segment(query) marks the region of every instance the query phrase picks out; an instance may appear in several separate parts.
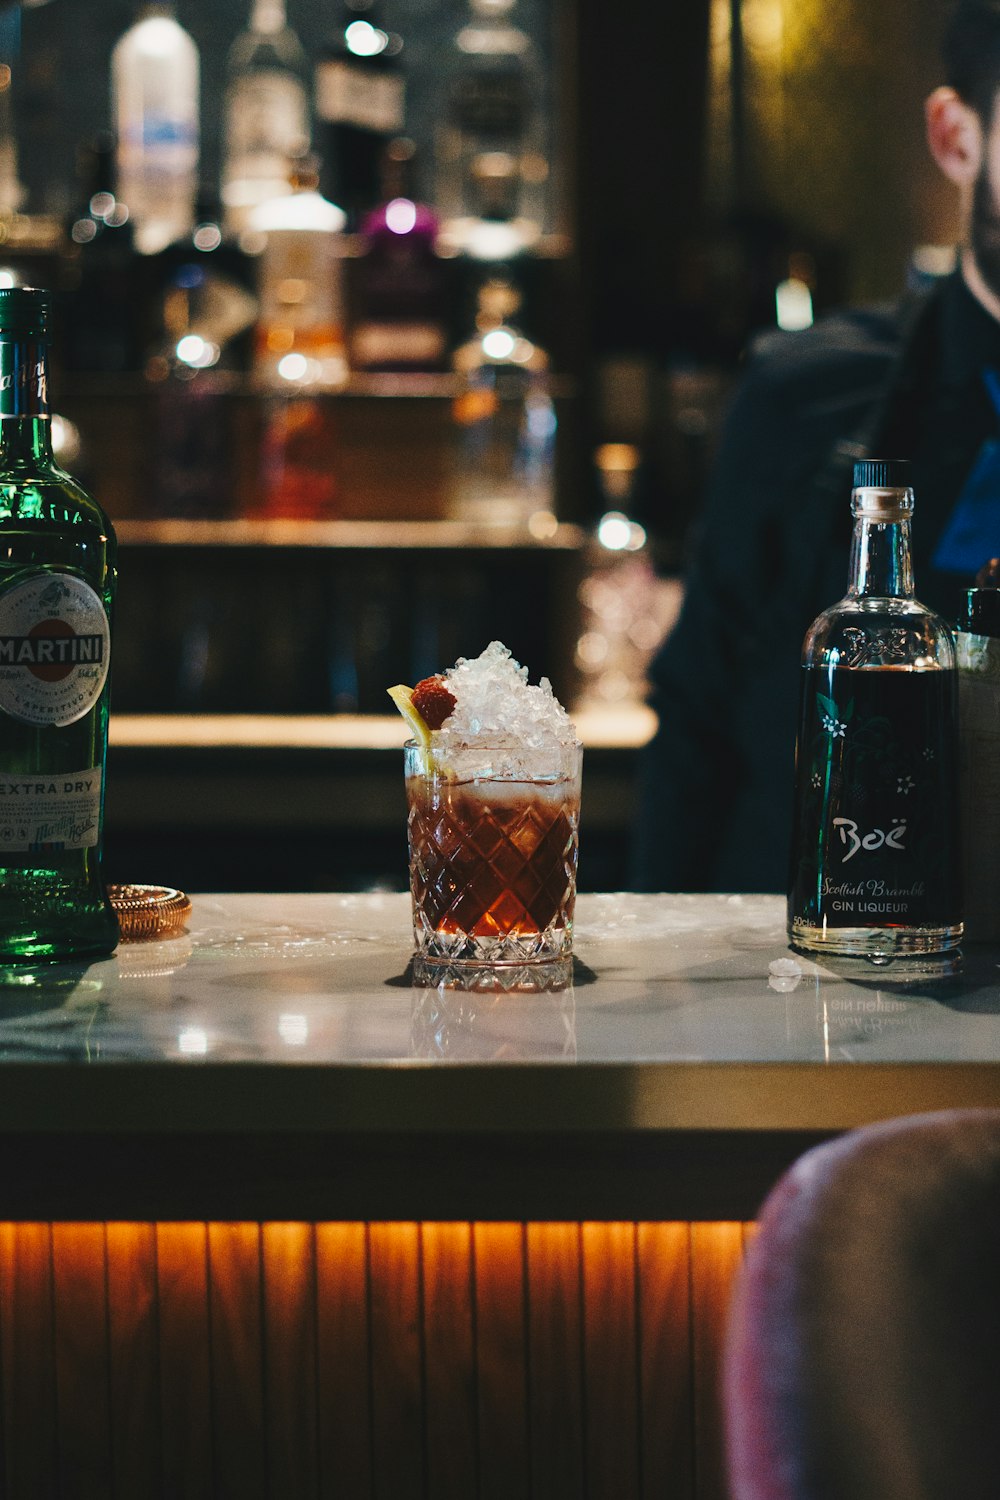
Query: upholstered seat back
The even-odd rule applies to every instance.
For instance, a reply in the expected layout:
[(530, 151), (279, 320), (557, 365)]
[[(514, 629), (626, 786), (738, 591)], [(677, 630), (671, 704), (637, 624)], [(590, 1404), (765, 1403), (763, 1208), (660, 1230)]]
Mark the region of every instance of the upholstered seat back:
[(806, 1154), (770, 1194), (739, 1280), (730, 1322), (724, 1377), (731, 1500), (997, 1500), (1000, 1495), (1000, 1111), (946, 1111), (864, 1128)]

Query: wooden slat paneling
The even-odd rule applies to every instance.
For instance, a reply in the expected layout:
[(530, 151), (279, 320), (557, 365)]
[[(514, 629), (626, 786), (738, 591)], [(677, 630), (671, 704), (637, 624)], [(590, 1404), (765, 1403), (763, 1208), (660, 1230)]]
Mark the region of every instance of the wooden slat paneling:
[(0, 1500), (97, 1497), (101, 1500), (314, 1500), (605, 1500), (725, 1500), (718, 1376), (731, 1282), (753, 1227), (746, 1224), (578, 1224), (0, 1224)]
[(265, 1500), (268, 1495), (263, 1392), (264, 1370), (262, 1311), (261, 1232), (256, 1223), (214, 1223), (208, 1225), (209, 1309), (214, 1466), (217, 1500)]
[(692, 1262), (693, 1393), (696, 1491), (699, 1500), (726, 1500), (727, 1488), (724, 1472), (723, 1436), (720, 1394), (720, 1366), (730, 1289), (743, 1252), (742, 1224), (738, 1223), (691, 1224)]
[(421, 1226), (426, 1414), (427, 1500), (444, 1500), (477, 1494), (476, 1359), (473, 1325), (472, 1258), (472, 1230), (469, 1224), (428, 1223)]
[(633, 1224), (586, 1223), (582, 1226), (585, 1396), (587, 1418), (585, 1460), (588, 1500), (637, 1500), (639, 1491), (638, 1442), (639, 1433), (635, 1312), (635, 1229)]
[(107, 1282), (110, 1367), (109, 1371), (112, 1420), (112, 1459), (115, 1496), (144, 1496), (161, 1500), (163, 1464), (159, 1398), (156, 1239), (154, 1226), (147, 1223), (109, 1223), (106, 1227)]
[(480, 1500), (518, 1500), (529, 1495), (530, 1471), (528, 1439), (526, 1309), (524, 1273), (524, 1230), (521, 1224), (477, 1223), (473, 1229), (478, 1387), (478, 1424), (480, 1448)]
[(0, 1375), (2, 1382), (3, 1453), (7, 1500), (33, 1500), (58, 1493), (57, 1462), (58, 1448), (52, 1292), (52, 1235), (50, 1225), (33, 1223), (0, 1224)]
[(100, 1224), (61, 1224), (52, 1225), (52, 1261), (59, 1487), (59, 1500), (106, 1500), (112, 1488), (110, 1387), (104, 1227)]
[(529, 1368), (532, 1495), (552, 1500), (578, 1500), (584, 1493), (584, 1423), (582, 1353), (582, 1302), (579, 1225), (573, 1223), (536, 1223), (526, 1226), (529, 1311)]
[(641, 1492), (644, 1500), (694, 1500), (695, 1492), (692, 1388), (691, 1271), (690, 1226), (686, 1223), (644, 1223), (637, 1225), (637, 1319), (639, 1338)]
[(156, 1227), (159, 1331), (159, 1371), (164, 1487), (167, 1497), (183, 1496), (185, 1500), (214, 1500), (213, 1463), (213, 1414), (211, 1396), (209, 1302), (207, 1280), (207, 1229), (203, 1223), (158, 1223)]
[(423, 1500), (425, 1468), (420, 1276), (419, 1271), (419, 1226), (412, 1223), (373, 1223), (369, 1227), (372, 1389), (373, 1471), (375, 1500)]
[(271, 1494), (284, 1496), (286, 1500), (314, 1500), (319, 1488), (317, 1411), (316, 1406), (315, 1265), (312, 1225), (301, 1223), (267, 1223), (262, 1228), (262, 1258), (264, 1287), (265, 1415), (267, 1465)]
[(367, 1227), (362, 1223), (324, 1223), (316, 1225), (318, 1427), (323, 1500), (373, 1500), (373, 1469), (371, 1386), (372, 1380), (368, 1274)]

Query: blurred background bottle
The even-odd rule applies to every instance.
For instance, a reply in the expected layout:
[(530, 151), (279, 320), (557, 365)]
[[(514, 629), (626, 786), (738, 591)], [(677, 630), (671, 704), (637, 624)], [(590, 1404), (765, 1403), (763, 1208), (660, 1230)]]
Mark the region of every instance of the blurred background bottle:
[(0, 217), (14, 214), (21, 208), (28, 194), (19, 177), (17, 143), (13, 115), (13, 74), (10, 64), (0, 60)]
[(199, 268), (204, 274), (204, 292), (197, 297), (200, 318), (206, 308), (212, 326), (209, 335), (222, 353), (225, 368), (248, 371), (252, 365), (255, 321), (257, 316), (256, 284), (259, 260), (244, 249), (240, 238), (228, 232), (219, 193), (206, 183), (198, 190), (193, 225), (157, 255), (143, 258), (138, 267), (144, 307), (144, 357), (148, 358), (162, 340), (165, 323), (163, 311), (185, 268)]
[(290, 393), (297, 389), (337, 389), (345, 383), (348, 374), (342, 277), (342, 231), (346, 222), (342, 209), (319, 193), (316, 159), (307, 156), (292, 167), (290, 194), (259, 205), (250, 215), (249, 228), (264, 240), (257, 263), (259, 308), (255, 337), (254, 370), (260, 385)]
[(447, 265), (436, 253), (438, 221), (434, 211), (417, 197), (415, 186), (415, 143), (405, 138), (395, 138), (386, 149), (383, 164), (382, 203), (362, 220), (362, 255), (353, 266), (354, 302), (350, 345), (352, 368), (366, 370), (436, 371), (444, 368), (447, 352)]
[(152, 479), (152, 514), (170, 517), (214, 518), (226, 515), (230, 505), (226, 422), (220, 409), (226, 393), (217, 376), (221, 349), (210, 307), (212, 292), (205, 269), (195, 265), (181, 266), (167, 291), (163, 307), (164, 339), (147, 364), (147, 376), (154, 392), (153, 420), (156, 440)]
[(199, 58), (195, 42), (176, 20), (171, 3), (143, 4), (137, 22), (120, 38), (111, 55), (112, 113), (118, 144), (118, 194), (127, 207), (134, 227), (136, 249), (143, 254), (154, 254), (192, 228), (198, 180), (199, 142)]
[(580, 685), (577, 706), (597, 710), (645, 703), (649, 687), (647, 673), (654, 655), (675, 622), (683, 599), (680, 579), (658, 577), (653, 549), (644, 527), (634, 517), (642, 511), (643, 455), (637, 444), (609, 441), (598, 446), (593, 455), (600, 496), (605, 509), (591, 535), (585, 553), (585, 571), (577, 590), (580, 627), (574, 654)]
[(289, 192), (289, 162), (307, 152), (310, 141), (307, 57), (296, 34), (287, 24), (284, 0), (254, 0), (248, 27), (234, 40), (227, 58), (227, 85), (224, 108), (222, 194), (227, 229), (237, 232), (246, 226), (248, 212), (259, 203)]
[(554, 525), (554, 483), (557, 418), (550, 387), (548, 355), (511, 322), (520, 305), (520, 293), (510, 280), (497, 275), (484, 282), (479, 291), (474, 334), (456, 350), (452, 360), (463, 385), (452, 406), (455, 435), (455, 468), (452, 480), (450, 513), (455, 518), (493, 525), (530, 525), (536, 529)]
[(78, 198), (68, 226), (68, 238), (71, 248), (64, 280), (71, 295), (65, 299), (63, 357), (67, 369), (112, 374), (138, 370), (142, 351), (142, 309), (137, 304), (133, 227), (127, 205), (118, 198), (114, 135), (103, 131), (79, 148), (77, 155)]
[(437, 137), (438, 176), (436, 196), (446, 243), (482, 259), (500, 260), (536, 242), (545, 227), (548, 166), (541, 109), (541, 77), (531, 39), (513, 20), (515, 0), (469, 0), (469, 15), (456, 35), (442, 74), (443, 93)]
[(326, 520), (336, 514), (337, 491), (334, 411), (324, 396), (345, 386), (348, 376), (342, 268), (343, 211), (320, 194), (315, 159), (305, 158), (293, 171), (292, 194), (260, 205), (250, 216), (250, 230), (263, 234), (265, 242), (258, 261), (259, 318), (256, 325), (254, 367), (256, 381), (270, 397), (262, 404), (257, 512), (266, 516)]
[(152, 446), (150, 485), (153, 513), (170, 517), (218, 518), (233, 512), (233, 399), (237, 373), (245, 364), (245, 347), (257, 313), (257, 302), (241, 279), (242, 259), (228, 252), (208, 194), (201, 194), (195, 232), (157, 257), (160, 283), (154, 305), (157, 328), (155, 342), (144, 367), (153, 402), (155, 442)]
[(315, 68), (316, 145), (321, 159), (321, 183), (323, 194), (344, 209), (350, 231), (358, 228), (365, 213), (375, 208), (381, 200), (382, 160), (389, 141), (403, 131), (405, 120), (405, 82), (401, 64), (402, 39), (382, 26), (372, 0), (339, 0), (339, 18), (321, 50)]
[(959, 779), (962, 822), (962, 852), (966, 939), (995, 942), (1000, 938), (1000, 862), (996, 856), (1000, 840), (1000, 559), (991, 559), (977, 574), (976, 586), (968, 589), (956, 636), (959, 691)]

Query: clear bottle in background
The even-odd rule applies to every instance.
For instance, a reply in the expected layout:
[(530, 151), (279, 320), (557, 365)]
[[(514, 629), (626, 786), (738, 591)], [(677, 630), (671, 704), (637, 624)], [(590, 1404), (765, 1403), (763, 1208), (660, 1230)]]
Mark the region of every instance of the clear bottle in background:
[(965, 937), (973, 941), (1000, 941), (1000, 685), (1000, 559), (993, 559), (978, 573), (975, 587), (966, 590), (965, 608), (957, 626), (956, 643), (959, 676), (960, 780)]
[(319, 54), (315, 69), (314, 108), (316, 119), (316, 145), (321, 161), (321, 185), (324, 195), (344, 209), (349, 231), (358, 229), (365, 214), (376, 208), (381, 200), (382, 162), (388, 142), (403, 132), (405, 111), (405, 80), (401, 62), (402, 38), (384, 28), (372, 0), (338, 0), (338, 20)]
[(289, 162), (308, 151), (310, 134), (307, 58), (297, 35), (287, 24), (285, 0), (253, 0), (248, 28), (237, 36), (227, 56), (227, 84), (224, 108), (222, 194), (227, 230), (237, 233), (245, 227), (249, 211), (263, 201), (289, 192)]
[(117, 921), (107, 899), (100, 868), (109, 697), (110, 625), (116, 582), (114, 533), (101, 508), (53, 461), (46, 373), (51, 298), (47, 292), (24, 288), (0, 288), (0, 793), (0, 959), (6, 962), (96, 956), (110, 952), (118, 941)]
[(555, 525), (555, 456), (557, 417), (552, 394), (548, 355), (511, 322), (520, 305), (520, 294), (510, 280), (494, 275), (480, 287), (474, 335), (457, 349), (452, 359), (462, 387), (453, 402), (454, 466), (449, 510), (453, 518), (493, 525), (530, 525), (542, 531)]
[(437, 371), (444, 368), (448, 349), (446, 264), (436, 253), (438, 223), (435, 213), (417, 197), (414, 184), (414, 143), (399, 137), (386, 147), (381, 205), (365, 217), (361, 225), (363, 253), (353, 265), (354, 300), (350, 346), (352, 368), (366, 370), (409, 371)]
[(118, 40), (111, 57), (112, 116), (118, 141), (118, 195), (128, 208), (134, 228), (136, 247), (141, 254), (154, 254), (192, 229), (198, 182), (199, 140), (199, 58), (195, 42), (176, 20), (172, 4), (143, 4), (137, 22)]
[(579, 683), (576, 708), (596, 709), (645, 704), (649, 692), (648, 667), (679, 615), (683, 590), (679, 579), (658, 577), (645, 528), (633, 518), (641, 508), (642, 454), (638, 446), (628, 443), (603, 443), (595, 450), (594, 461), (604, 510), (585, 550), (585, 571), (577, 590), (580, 629), (574, 655)]
[(270, 398), (262, 404), (257, 497), (252, 509), (265, 516), (304, 519), (329, 519), (337, 514), (336, 437), (332, 404), (324, 397), (345, 385), (348, 375), (342, 272), (343, 211), (320, 195), (314, 161), (306, 160), (296, 169), (293, 194), (262, 205), (251, 215), (251, 229), (263, 233), (266, 242), (259, 258), (259, 305), (254, 362), (255, 379)]
[(531, 38), (512, 19), (516, 0), (469, 0), (469, 15), (456, 36), (442, 76), (443, 94), (437, 136), (437, 207), (441, 215), (443, 237), (450, 246), (482, 259), (501, 260), (534, 243), (546, 227), (548, 166), (542, 105), (542, 81)]
[(885, 960), (908, 954), (942, 952), (958, 946), (962, 933), (958, 784), (957, 677), (954, 639), (948, 625), (914, 598), (910, 543), (913, 496), (906, 462), (867, 460), (855, 464), (852, 510), (855, 520), (847, 596), (815, 620), (804, 642), (800, 727), (796, 754), (795, 811), (788, 910), (789, 936), (795, 948)]
[(342, 269), (342, 232), (346, 224), (343, 210), (320, 194), (315, 159), (307, 157), (293, 168), (290, 194), (261, 205), (250, 215), (250, 230), (262, 237), (263, 247), (257, 261), (259, 310), (254, 361), (255, 375), (262, 386), (281, 391), (338, 389), (345, 383), (348, 375)]

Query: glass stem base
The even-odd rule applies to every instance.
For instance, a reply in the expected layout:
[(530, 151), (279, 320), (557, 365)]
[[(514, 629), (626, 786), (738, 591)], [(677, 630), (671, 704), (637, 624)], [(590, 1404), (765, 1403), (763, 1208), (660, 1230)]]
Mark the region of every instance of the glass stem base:
[(961, 922), (943, 926), (857, 927), (822, 927), (795, 917), (789, 924), (789, 938), (792, 947), (804, 952), (891, 958), (909, 955), (936, 953), (954, 950), (962, 942), (963, 926)]

